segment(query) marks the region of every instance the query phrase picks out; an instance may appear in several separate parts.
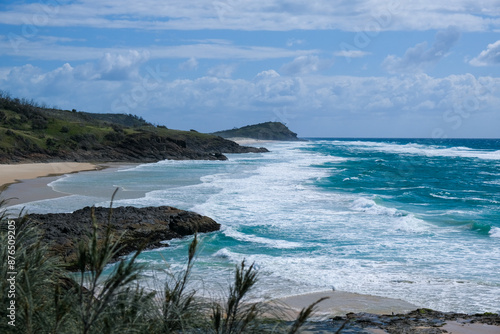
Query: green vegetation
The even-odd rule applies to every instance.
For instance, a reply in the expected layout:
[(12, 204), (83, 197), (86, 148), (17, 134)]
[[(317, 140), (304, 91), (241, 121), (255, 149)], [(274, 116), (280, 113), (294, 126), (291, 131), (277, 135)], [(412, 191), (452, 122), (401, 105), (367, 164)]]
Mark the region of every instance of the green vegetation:
[(103, 139), (105, 134), (115, 132), (123, 132), (127, 123), (135, 127), (146, 126), (153, 126), (133, 115), (115, 115), (111, 114), (106, 117), (102, 115), (81, 112), (50, 109), (31, 100), (13, 98), (0, 90), (0, 135), (2, 139), (0, 146), (0, 151), (28, 149), (36, 151), (53, 150), (59, 147), (78, 148), (80, 140), (85, 139), (90, 143), (95, 143)]
[(266, 122), (264, 123), (256, 124), (230, 130), (219, 131), (212, 134), (218, 135), (224, 138), (248, 138), (264, 140), (274, 140), (293, 141), (298, 140), (297, 134), (289, 130), (283, 123), (277, 122)]
[(164, 126), (154, 126), (140, 117), (129, 114), (100, 114), (51, 108), (39, 104), (31, 100), (12, 98), (6, 93), (0, 90), (0, 163), (43, 161), (154, 161), (166, 159), (212, 159), (214, 154), (220, 154), (229, 146), (229, 154), (234, 148), (223, 142), (217, 136), (190, 131), (171, 130)]
[[(111, 207), (104, 238), (98, 238), (98, 223), (93, 215), (93, 226), (86, 239), (81, 241), (77, 250), (78, 272), (68, 272), (41, 241), (42, 231), (23, 216), (15, 220), (6, 218), (5, 210), (0, 212), (0, 259), (4, 265), (0, 269), (2, 278), (0, 282), (1, 300), (0, 317), (5, 320), (0, 323), (0, 333), (80, 333), (84, 334), (91, 333), (213, 333), (219, 334), (242, 333), (296, 333), (310, 315), (316, 303), (303, 310), (296, 321), (290, 323), (280, 320), (279, 312), (268, 303), (248, 301), (248, 293), (258, 281), (258, 274), (253, 265), (247, 266), (244, 261), (236, 268), (234, 283), (229, 287), (226, 301), (209, 301), (197, 297), (196, 291), (187, 288), (198, 245), (196, 235), (189, 248), (186, 269), (176, 274), (172, 273), (160, 291), (147, 291), (138, 284), (141, 273), (144, 267), (136, 262), (139, 251), (126, 260), (122, 260), (114, 265), (111, 273), (105, 275), (104, 271), (116, 253), (120, 251), (118, 244), (119, 236), (113, 235), (109, 229), (112, 213)], [(15, 305), (15, 311), (9, 310), (6, 305)]]

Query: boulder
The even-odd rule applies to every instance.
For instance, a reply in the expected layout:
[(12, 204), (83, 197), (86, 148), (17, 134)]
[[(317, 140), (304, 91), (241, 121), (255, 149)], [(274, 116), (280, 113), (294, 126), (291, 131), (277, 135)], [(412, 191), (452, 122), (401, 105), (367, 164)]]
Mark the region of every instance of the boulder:
[(110, 209), (102, 207), (86, 207), (71, 213), (45, 214), (30, 214), (28, 217), (32, 223), (37, 224), (44, 232), (43, 241), (48, 243), (52, 252), (59, 256), (70, 268), (75, 261), (78, 242), (87, 238), (92, 229), (93, 216), (97, 224), (99, 238), (103, 237), (107, 228), (108, 224), (115, 240), (119, 240), (120, 250), (116, 256), (125, 255), (140, 249), (148, 249), (168, 246), (163, 241), (195, 234), (216, 231), (220, 229), (220, 225), (210, 218), (196, 213), (167, 206), (139, 208), (129, 206)]

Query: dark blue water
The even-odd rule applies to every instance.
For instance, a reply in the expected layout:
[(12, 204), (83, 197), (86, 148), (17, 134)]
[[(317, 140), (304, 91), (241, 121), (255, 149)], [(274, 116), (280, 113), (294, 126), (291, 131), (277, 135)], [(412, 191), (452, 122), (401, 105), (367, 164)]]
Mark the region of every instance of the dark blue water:
[(327, 155), (346, 158), (346, 161), (331, 166), (324, 164), (319, 167), (332, 169), (331, 175), (317, 182), (318, 187), (331, 191), (354, 193), (373, 197), (378, 204), (396, 208), (404, 212), (410, 212), (419, 217), (442, 226), (452, 225), (463, 226), (484, 235), (499, 233), (500, 221), (500, 160), (500, 140), (482, 139), (454, 139), (438, 140), (428, 139), (352, 140), (322, 140), (310, 150)]

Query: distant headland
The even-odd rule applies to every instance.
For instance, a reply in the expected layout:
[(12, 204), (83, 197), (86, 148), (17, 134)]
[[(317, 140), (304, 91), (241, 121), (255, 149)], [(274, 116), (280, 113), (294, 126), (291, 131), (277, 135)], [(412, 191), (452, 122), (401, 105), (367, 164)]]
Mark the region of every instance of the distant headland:
[(236, 128), (229, 130), (225, 130), (212, 133), (213, 134), (225, 138), (248, 138), (262, 140), (291, 141), (298, 141), (297, 134), (291, 131), (287, 126), (280, 122), (265, 122), (258, 124), (245, 126), (240, 128)]

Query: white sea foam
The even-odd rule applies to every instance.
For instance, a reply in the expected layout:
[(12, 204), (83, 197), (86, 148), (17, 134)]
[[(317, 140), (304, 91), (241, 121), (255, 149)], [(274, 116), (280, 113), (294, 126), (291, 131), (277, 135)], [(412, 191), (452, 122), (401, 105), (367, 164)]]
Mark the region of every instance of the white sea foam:
[(245, 257), (244, 255), (235, 253), (230, 251), (228, 248), (222, 248), (213, 254), (213, 257), (225, 259), (229, 261), (234, 263), (238, 263), (244, 259)]
[[(229, 155), (230, 161), (214, 162), (200, 162), (188, 161), (142, 165), (137, 169), (120, 172), (119, 176), (108, 174), (114, 184), (129, 189), (134, 188), (134, 182), (144, 182), (146, 189), (144, 197), (115, 200), (115, 205), (170, 205), (208, 215), (224, 226), (221, 232), (208, 235), (208, 241), (202, 247), (193, 270), (194, 277), (210, 277), (200, 289), (209, 292), (222, 286), (226, 287), (235, 264), (245, 259), (247, 264), (254, 263), (259, 269), (261, 278), (255, 292), (257, 296), (281, 296), (328, 289), (333, 286), (340, 290), (385, 296), (407, 300), (421, 306), (442, 310), (471, 312), (480, 311), (496, 311), (500, 308), (495, 298), (500, 292), (500, 281), (492, 274), (500, 271), (500, 228), (492, 227), (487, 239), (482, 234), (468, 233), (464, 238), (462, 228), (454, 226), (444, 228), (428, 223), (433, 215), (418, 214), (391, 207), (387, 198), (349, 193), (337, 193), (316, 187), (314, 182), (330, 175), (336, 164), (343, 159), (302, 150), (315, 143), (272, 143), (269, 154), (261, 155)], [(147, 279), (167, 277), (165, 269), (178, 270), (184, 269), (189, 239), (169, 240), (170, 247), (141, 254), (141, 261), (151, 264), (151, 272), (146, 272)], [(421, 146), (392, 145), (399, 149), (409, 149), (420, 153), (437, 148)], [(476, 150), (457, 148), (456, 152), (437, 147), (444, 153), (477, 154)], [(441, 219), (462, 208), (443, 207)], [(75, 196), (71, 199), (78, 202), (85, 196)], [(377, 149), (395, 149), (381, 144)], [(74, 181), (73, 176), (58, 185)], [(109, 198), (93, 198), (96, 203)], [(435, 191), (439, 197), (450, 195)], [(127, 180), (115, 182), (126, 175)], [(331, 168), (319, 168), (326, 163)]]
[(361, 141), (332, 141), (336, 145), (350, 145), (362, 150), (388, 152), (386, 153), (408, 154), (421, 155), (429, 157), (439, 156), (450, 157), (477, 158), (487, 160), (500, 160), (500, 150), (495, 151), (487, 150), (478, 150), (465, 147), (448, 147), (432, 145), (425, 145), (412, 143), (408, 144), (400, 144), (379, 142)]
[(230, 227), (227, 228), (222, 232), (227, 236), (242, 242), (249, 242), (262, 245), (273, 248), (282, 249), (288, 249), (299, 248), (303, 246), (301, 243), (296, 242), (292, 242), (284, 240), (271, 239), (257, 236), (255, 235), (243, 233), (237, 231)]
[(432, 231), (434, 230), (433, 226), (423, 220), (416, 217), (412, 214), (407, 214), (409, 215), (403, 216), (397, 220), (395, 224), (393, 225), (395, 229), (400, 231), (407, 232), (420, 233)]
[(57, 190), (54, 188), (58, 185), (57, 184), (64, 182), (66, 178), (71, 176), (71, 174), (66, 174), (61, 176), (55, 180), (47, 184), (47, 186), (51, 187), (53, 190)]
[(457, 200), (468, 201), (485, 202), (497, 204), (500, 204), (500, 202), (493, 199), (477, 197), (463, 197), (461, 198), (453, 196), (449, 196), (447, 195), (448, 193), (443, 194), (437, 193), (439, 194), (431, 193), (430, 192), (430, 196), (437, 198), (445, 199), (450, 200)]
[(357, 198), (352, 204), (351, 208), (354, 210), (376, 215), (399, 216), (403, 216), (404, 214), (396, 209), (382, 206), (377, 204), (373, 200), (365, 198)]
[(462, 198), (455, 197), (446, 195), (447, 194), (442, 194), (430, 193), (430, 196), (437, 198), (453, 200), (461, 200)]
[(496, 238), (500, 238), (500, 228), (498, 227), (492, 227), (489, 233), (490, 237)]

